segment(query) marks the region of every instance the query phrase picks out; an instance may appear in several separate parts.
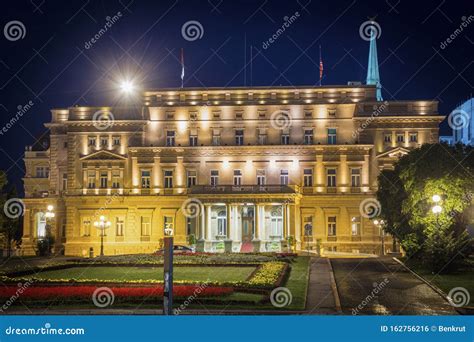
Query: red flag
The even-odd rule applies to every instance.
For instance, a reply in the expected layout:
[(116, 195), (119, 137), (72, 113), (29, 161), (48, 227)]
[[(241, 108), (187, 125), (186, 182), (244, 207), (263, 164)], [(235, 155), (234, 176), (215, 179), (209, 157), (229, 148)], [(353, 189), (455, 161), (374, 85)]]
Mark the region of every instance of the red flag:
[(321, 45), (320, 47), (320, 56), (319, 73), (319, 83), (320, 87), (322, 85), (323, 69), (323, 64), (321, 52)]

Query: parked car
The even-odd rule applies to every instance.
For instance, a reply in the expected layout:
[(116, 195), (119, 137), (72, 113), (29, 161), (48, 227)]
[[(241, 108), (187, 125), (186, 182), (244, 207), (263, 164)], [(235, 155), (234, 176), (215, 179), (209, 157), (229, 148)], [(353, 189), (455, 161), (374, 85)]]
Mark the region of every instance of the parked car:
[[(190, 253), (194, 253), (194, 250), (191, 248), (187, 246), (181, 245), (174, 245), (173, 248), (173, 254), (179, 254)], [(155, 250), (155, 254), (162, 254), (164, 253), (164, 249), (160, 249), (156, 251)]]

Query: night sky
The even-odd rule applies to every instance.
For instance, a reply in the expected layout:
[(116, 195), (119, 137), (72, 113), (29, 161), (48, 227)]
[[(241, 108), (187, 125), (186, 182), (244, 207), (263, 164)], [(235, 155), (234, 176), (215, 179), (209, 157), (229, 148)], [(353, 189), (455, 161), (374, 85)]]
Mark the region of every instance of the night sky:
[[(473, 13), (472, 1), (419, 1), (393, 0), (363, 1), (343, 0), (321, 1), (312, 0), (282, 1), (261, 0), (245, 1), (216, 0), (208, 1), (126, 0), (114, 1), (77, 1), (12, 0), (3, 2), (1, 17), (2, 28), (12, 21), (19, 21), (26, 29), (16, 36), (3, 30), (0, 39), (0, 125), (4, 127), (17, 112), (17, 108), (32, 101), (33, 105), (14, 125), (0, 136), (0, 169), (6, 170), (10, 180), (19, 186), (24, 172), (23, 156), (24, 146), (33, 144), (46, 130), (43, 124), (51, 119), (49, 109), (79, 105), (117, 105), (117, 82), (123, 78), (132, 78), (143, 88), (180, 87), (180, 49), (184, 48), (186, 70), (184, 87), (276, 86), (317, 85), (319, 76), (319, 48), (321, 44), (325, 73), (322, 85), (343, 85), (350, 81), (365, 81), (369, 43), (360, 37), (359, 28), (370, 17), (379, 23), (381, 31), (377, 44), (384, 100), (436, 99), (440, 101), (440, 113), (447, 114), (457, 105), (471, 96), (474, 82), (473, 54), (474, 48), (474, 20), (450, 43), (441, 48), (442, 43)], [(182, 26), (193, 19), (203, 27), (202, 37), (193, 41), (183, 39)], [(281, 36), (264, 50), (263, 45), (296, 11), (299, 15)], [(94, 44), (89, 41), (115, 16), (114, 23)], [(444, 126), (442, 133), (448, 132)]]

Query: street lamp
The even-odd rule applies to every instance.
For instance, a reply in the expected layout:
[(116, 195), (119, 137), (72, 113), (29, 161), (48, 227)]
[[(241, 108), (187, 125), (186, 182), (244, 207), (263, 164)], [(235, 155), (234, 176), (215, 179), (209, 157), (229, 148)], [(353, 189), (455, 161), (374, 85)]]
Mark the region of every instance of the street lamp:
[(437, 203), (441, 201), (441, 196), (437, 194), (436, 194), (432, 196), (432, 201), (435, 203)]
[(442, 212), (442, 207), (440, 205), (436, 205), (432, 207), (432, 212), (437, 215)]
[(99, 219), (99, 221), (96, 221), (95, 220), (94, 225), (96, 228), (101, 230), (101, 235), (100, 233), (101, 241), (100, 252), (100, 256), (104, 256), (104, 248), (103, 241), (104, 237), (105, 229), (111, 226), (111, 222), (106, 220), (105, 216), (100, 216)]
[(372, 221), (380, 230), (381, 235), (381, 239), (382, 255), (385, 255), (385, 233), (383, 227), (385, 223), (384, 220), (380, 220), (376, 219)]

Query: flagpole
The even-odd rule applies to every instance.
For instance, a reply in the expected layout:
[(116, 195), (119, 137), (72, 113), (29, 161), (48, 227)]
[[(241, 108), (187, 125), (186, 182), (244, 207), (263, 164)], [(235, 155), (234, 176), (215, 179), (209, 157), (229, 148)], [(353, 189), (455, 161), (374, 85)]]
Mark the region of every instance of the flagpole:
[(320, 58), (319, 73), (319, 86), (322, 86), (322, 58), (321, 49), (321, 45), (319, 45)]
[(181, 48), (181, 68), (182, 66), (181, 73), (181, 88), (185, 87), (184, 86), (184, 55), (183, 48)]

